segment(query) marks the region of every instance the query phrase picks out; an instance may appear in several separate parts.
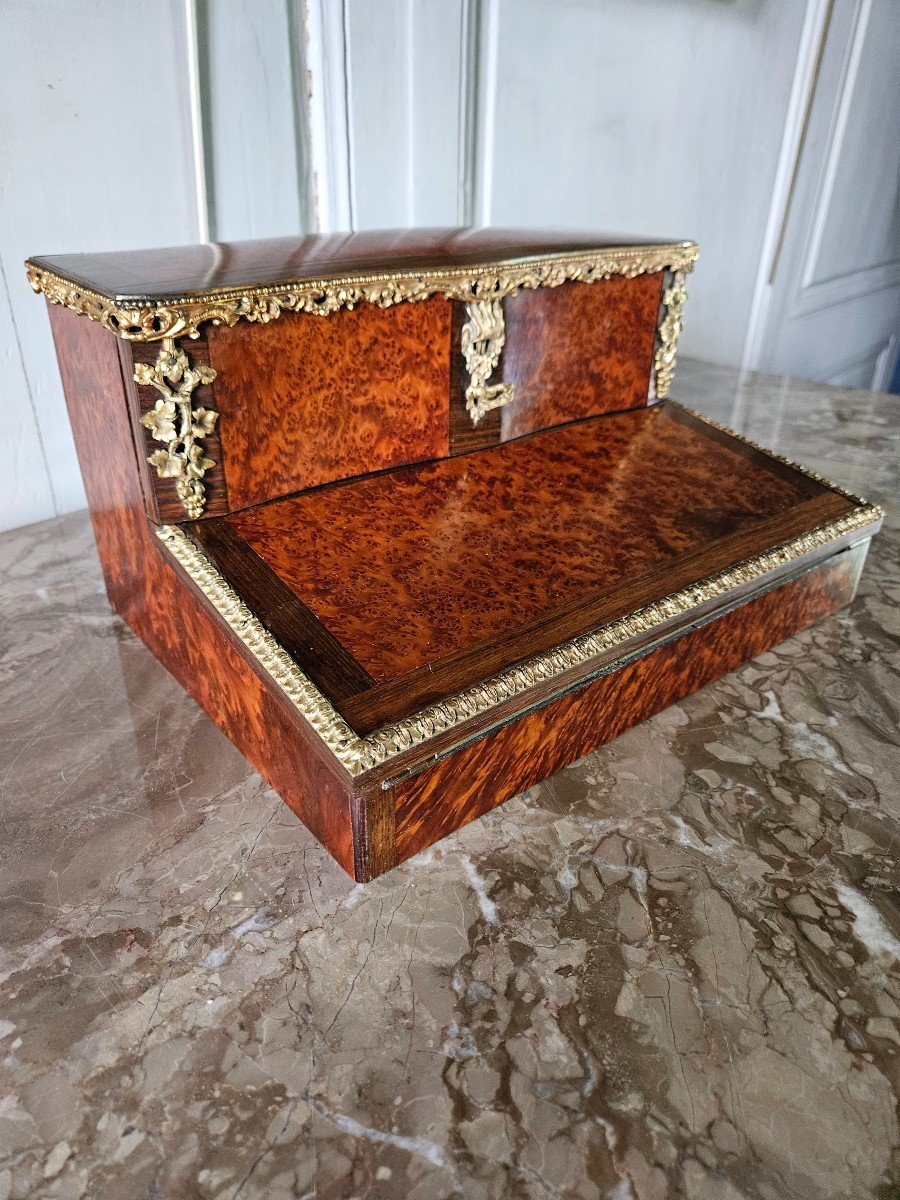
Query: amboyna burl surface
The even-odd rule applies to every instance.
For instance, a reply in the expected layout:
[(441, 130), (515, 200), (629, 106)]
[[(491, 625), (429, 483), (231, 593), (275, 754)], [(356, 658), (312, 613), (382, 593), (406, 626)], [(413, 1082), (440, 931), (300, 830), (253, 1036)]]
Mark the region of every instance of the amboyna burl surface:
[(852, 606), (610, 744), (368, 886), (355, 886), (108, 608), (86, 514), (0, 536), (0, 1199), (237, 1200), (605, 1197), (609, 1200), (811, 1200), (900, 1196), (896, 1111), (900, 930), (897, 912), (900, 670), (899, 399), (683, 364), (673, 394), (889, 508)]

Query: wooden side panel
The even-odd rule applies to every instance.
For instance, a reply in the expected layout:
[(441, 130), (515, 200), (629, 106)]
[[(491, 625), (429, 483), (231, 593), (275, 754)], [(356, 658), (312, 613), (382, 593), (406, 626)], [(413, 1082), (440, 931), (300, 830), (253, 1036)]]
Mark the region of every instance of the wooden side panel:
[(113, 607), (277, 791), (350, 875), (354, 873), (350, 781), (287, 702), (260, 678), (202, 600), (167, 561), (144, 513), (137, 459), (116, 342), (113, 334), (65, 309), (51, 306), (49, 311), (65, 392), (108, 592)]
[(524, 291), (505, 300), (506, 341), (503, 354), (502, 379), (515, 387), (515, 398), (501, 410), (502, 439), (506, 440), (567, 421), (647, 404), (663, 272), (631, 278), (615, 277), (594, 283), (567, 283), (558, 287)]
[(408, 463), (446, 456), (449, 452), (448, 403), (450, 379), (451, 302), (435, 297), (423, 302), (400, 304), (384, 310), (370, 303), (322, 317), (306, 314), (286, 314), (264, 326), (248, 323), (208, 329), (209, 362), (217, 372), (214, 397), (231, 509), (238, 509), (324, 483)]
[(412, 778), (395, 784), (397, 862), (402, 861), (597, 747), (844, 605), (852, 598), (867, 547), (865, 543), (836, 555), (793, 581), (772, 590), (672, 642), (448, 756)]

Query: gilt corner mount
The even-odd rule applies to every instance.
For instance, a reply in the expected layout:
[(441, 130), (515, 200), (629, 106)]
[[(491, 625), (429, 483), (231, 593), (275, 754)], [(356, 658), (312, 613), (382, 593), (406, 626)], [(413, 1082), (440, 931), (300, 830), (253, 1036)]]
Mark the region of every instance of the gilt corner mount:
[(202, 515), (206, 501), (204, 474), (216, 464), (205, 455), (203, 439), (213, 433), (218, 413), (201, 405), (194, 407), (192, 394), (198, 386), (211, 383), (216, 375), (215, 369), (205, 365), (192, 366), (185, 351), (176, 346), (174, 339), (165, 338), (154, 364), (135, 363), (134, 381), (142, 386), (154, 388), (159, 394), (153, 408), (140, 416), (140, 422), (162, 446), (149, 455), (147, 460), (161, 478), (170, 478), (175, 481), (177, 494), (189, 519), (196, 519)]

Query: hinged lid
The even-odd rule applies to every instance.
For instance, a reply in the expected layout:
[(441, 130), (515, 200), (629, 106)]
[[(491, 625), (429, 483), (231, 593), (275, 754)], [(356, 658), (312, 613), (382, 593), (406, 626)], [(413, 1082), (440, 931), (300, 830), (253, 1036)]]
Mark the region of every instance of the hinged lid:
[(203, 322), (234, 324), (238, 319), (268, 322), (283, 310), (326, 313), (367, 301), (384, 306), (437, 294), (469, 301), (475, 296), (498, 298), (520, 290), (571, 280), (636, 275), (665, 269), (690, 271), (698, 254), (696, 243), (642, 240), (599, 233), (461, 228), (372, 231), (201, 245), (162, 249), (30, 258), (26, 265), (31, 285), (53, 302), (63, 304), (101, 323), (126, 340), (142, 341), (196, 334)]

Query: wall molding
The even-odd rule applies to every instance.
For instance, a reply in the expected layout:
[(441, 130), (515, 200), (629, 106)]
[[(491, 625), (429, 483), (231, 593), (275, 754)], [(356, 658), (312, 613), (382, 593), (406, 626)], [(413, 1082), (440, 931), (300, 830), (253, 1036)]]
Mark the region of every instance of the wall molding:
[(857, 0), (853, 18), (853, 27), (844, 57), (837, 92), (837, 104), (832, 118), (823, 165), (815, 191), (812, 205), (813, 221), (804, 249), (798, 287), (794, 295), (792, 307), (800, 304), (802, 294), (820, 283), (832, 282), (831, 278), (816, 281), (816, 272), (850, 113), (871, 13), (873, 0)]
[(204, 115), (202, 73), (198, 21), (197, 0), (184, 0), (186, 64), (187, 68), (191, 141), (196, 200), (198, 241), (209, 242), (211, 233), (210, 200), (207, 176), (207, 142)]
[(472, 165), (473, 189), (472, 222), (487, 227), (492, 223), (493, 203), (493, 178), (498, 88), (500, 0), (477, 0), (476, 79), (476, 98), (472, 144)]
[(789, 318), (808, 316), (839, 304), (847, 303), (862, 296), (900, 286), (900, 259), (848, 272), (799, 289), (789, 313)]
[(307, 76), (306, 102), (308, 115), (309, 143), (315, 228), (320, 232), (356, 229), (356, 208), (353, 163), (353, 134), (350, 116), (350, 94), (351, 82), (348, 71), (347, 0), (304, 0), (305, 61)]
[(457, 178), (457, 222), (461, 227), (474, 224), (476, 178), (476, 156), (479, 56), (479, 0), (460, 0), (460, 43), (459, 47), (460, 77), (458, 115)]
[(760, 370), (771, 309), (771, 301), (774, 288), (773, 272), (789, 213), (796, 175), (803, 146), (818, 73), (834, 0), (808, 0), (798, 48), (796, 65), (787, 107), (780, 151), (773, 184), (768, 218), (759, 260), (757, 275), (740, 366), (742, 370)]
[[(825, 382), (834, 386), (844, 386), (845, 377), (858, 368), (870, 364), (877, 375), (889, 375), (887, 359), (896, 348), (897, 337), (882, 339), (832, 365)], [(879, 390), (879, 386), (876, 379), (872, 386), (874, 390)]]

